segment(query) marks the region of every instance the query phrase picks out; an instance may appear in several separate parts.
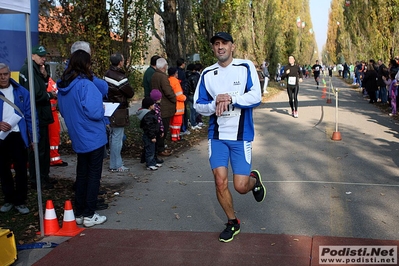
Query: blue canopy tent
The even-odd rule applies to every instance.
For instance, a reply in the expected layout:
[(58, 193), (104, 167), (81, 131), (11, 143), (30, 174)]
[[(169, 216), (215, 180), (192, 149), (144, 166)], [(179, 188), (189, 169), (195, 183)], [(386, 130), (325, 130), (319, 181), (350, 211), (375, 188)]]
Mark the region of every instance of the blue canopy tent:
[[(25, 14), (26, 37), (27, 59), (31, 58), (32, 53), (31, 36), (30, 22), (31, 6), (30, 0), (0, 0), (0, 14)], [(32, 112), (33, 140), (34, 152), (35, 158), (36, 172), (38, 199), (38, 205), (40, 224), (41, 236), (44, 237), (43, 214), (42, 197), (41, 190), (40, 173), (38, 151), (38, 138), (37, 133), (36, 114), (35, 97), (34, 93), (30, 93), (31, 107)], [(33, 77), (33, 64), (32, 60), (28, 60), (28, 73), (29, 77)], [(29, 87), (34, 89), (33, 79), (29, 78)]]

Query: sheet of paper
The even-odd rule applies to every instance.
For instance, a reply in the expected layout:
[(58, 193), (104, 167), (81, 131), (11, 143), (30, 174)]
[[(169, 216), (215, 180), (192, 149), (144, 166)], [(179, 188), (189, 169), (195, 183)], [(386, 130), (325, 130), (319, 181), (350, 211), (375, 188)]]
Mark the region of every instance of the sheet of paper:
[[(14, 128), (22, 118), (22, 117), (14, 113), (10, 119), (6, 120), (3, 121), (6, 122), (11, 125), (11, 128)], [(0, 131), (0, 139), (3, 140), (7, 137), (10, 132), (12, 132), (12, 129), (6, 132)]]
[(105, 102), (103, 103), (105, 107), (105, 112), (104, 116), (110, 117), (114, 112), (120, 104), (118, 103)]

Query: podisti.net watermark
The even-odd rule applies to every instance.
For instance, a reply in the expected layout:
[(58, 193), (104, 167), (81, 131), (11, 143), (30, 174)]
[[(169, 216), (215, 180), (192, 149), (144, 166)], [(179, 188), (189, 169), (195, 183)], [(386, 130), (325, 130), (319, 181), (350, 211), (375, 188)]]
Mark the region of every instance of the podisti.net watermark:
[(361, 265), (370, 264), (388, 264), (395, 265), (398, 263), (397, 258), (397, 246), (385, 246), (382, 245), (378, 246), (319, 246), (319, 264), (363, 264)]

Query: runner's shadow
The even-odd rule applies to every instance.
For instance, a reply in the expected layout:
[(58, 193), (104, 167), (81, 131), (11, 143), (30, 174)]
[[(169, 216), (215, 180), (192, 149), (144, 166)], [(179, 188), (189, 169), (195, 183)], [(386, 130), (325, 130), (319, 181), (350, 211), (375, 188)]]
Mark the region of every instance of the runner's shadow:
[(284, 115), (292, 116), (292, 115), (289, 109), (281, 109), (273, 108), (269, 111), (271, 112), (278, 113)]

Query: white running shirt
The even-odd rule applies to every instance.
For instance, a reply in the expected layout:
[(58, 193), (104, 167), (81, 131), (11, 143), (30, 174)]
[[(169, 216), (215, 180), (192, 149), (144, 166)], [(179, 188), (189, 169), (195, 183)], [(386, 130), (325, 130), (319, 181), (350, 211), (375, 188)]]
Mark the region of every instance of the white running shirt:
[[(252, 112), (254, 107), (258, 106), (261, 101), (261, 90), (258, 75), (255, 67), (251, 61), (242, 59), (235, 59), (226, 67), (222, 67), (217, 63), (203, 70), (194, 95), (194, 107), (198, 113), (206, 116), (210, 116), (208, 135), (209, 139), (254, 141), (254, 128)], [(219, 94), (223, 94), (228, 92), (232, 97), (232, 103), (226, 111), (219, 117), (215, 116), (216, 106), (215, 98)]]

